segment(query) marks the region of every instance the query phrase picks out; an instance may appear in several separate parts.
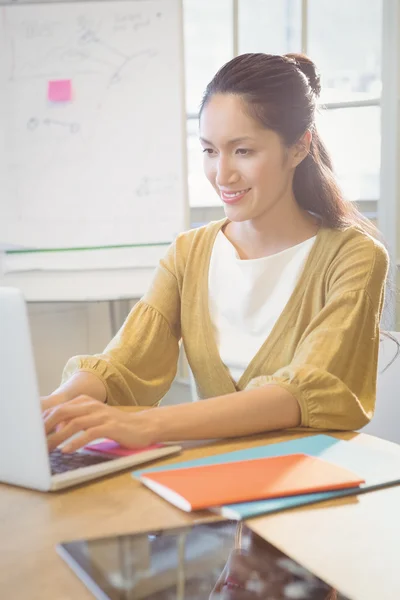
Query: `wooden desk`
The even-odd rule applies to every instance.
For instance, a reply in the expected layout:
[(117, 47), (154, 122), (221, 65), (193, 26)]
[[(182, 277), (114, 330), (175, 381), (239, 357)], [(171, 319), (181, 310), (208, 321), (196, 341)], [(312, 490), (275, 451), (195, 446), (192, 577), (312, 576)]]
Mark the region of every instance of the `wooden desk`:
[[(90, 600), (92, 596), (55, 552), (55, 545), (60, 541), (184, 525), (199, 519), (210, 518), (209, 512), (193, 515), (181, 512), (133, 480), (128, 472), (70, 490), (53, 494), (38, 493), (0, 484), (0, 598), (12, 600)], [(251, 520), (247, 523), (262, 536), (354, 600), (393, 600), (400, 595), (400, 485), (353, 498), (337, 500)], [(286, 440), (299, 435), (286, 433), (255, 436), (251, 438), (221, 442), (188, 449), (180, 456), (164, 460), (162, 464), (173, 463), (202, 456)], [(400, 455), (400, 446), (363, 434), (344, 433), (336, 436)]]

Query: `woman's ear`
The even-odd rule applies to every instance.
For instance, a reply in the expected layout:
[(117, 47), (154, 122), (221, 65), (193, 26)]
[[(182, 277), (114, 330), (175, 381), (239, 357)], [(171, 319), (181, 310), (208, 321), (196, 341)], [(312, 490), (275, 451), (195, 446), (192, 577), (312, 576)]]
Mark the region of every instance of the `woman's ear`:
[(310, 148), (312, 140), (312, 134), (310, 130), (307, 130), (299, 140), (293, 145), (292, 150), (292, 167), (294, 168), (298, 166), (310, 152)]

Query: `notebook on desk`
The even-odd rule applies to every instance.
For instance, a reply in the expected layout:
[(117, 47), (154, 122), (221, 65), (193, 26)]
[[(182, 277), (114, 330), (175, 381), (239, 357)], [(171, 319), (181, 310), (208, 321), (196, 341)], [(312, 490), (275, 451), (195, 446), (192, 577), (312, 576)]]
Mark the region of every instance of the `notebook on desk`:
[(350, 496), (400, 483), (400, 460), (396, 455), (376, 450), (355, 442), (344, 441), (325, 434), (318, 434), (278, 443), (254, 447), (227, 453), (186, 461), (176, 464), (134, 471), (132, 475), (136, 480), (147, 473), (164, 472), (173, 469), (194, 467), (202, 465), (214, 465), (246, 460), (251, 460), (268, 457), (281, 456), (300, 452), (317, 457), (350, 470), (365, 479), (365, 483), (361, 484), (358, 488), (354, 488), (276, 498), (264, 499), (255, 501), (227, 504), (212, 510), (227, 518), (238, 519), (246, 519), (263, 514), (267, 514), (345, 496)]
[(179, 508), (188, 512), (221, 506), (235, 502), (260, 500), (341, 489), (354, 488), (365, 482), (362, 478), (347, 469), (305, 454), (298, 453), (287, 455), (226, 463), (177, 469), (143, 474), (140, 479), (142, 483), (165, 499)]
[(42, 491), (53, 491), (86, 482), (93, 479), (170, 455), (180, 451), (180, 447), (175, 445), (159, 445), (139, 450), (120, 449), (111, 441), (102, 442), (100, 448), (86, 448), (71, 454), (63, 454), (59, 449), (49, 454), (42, 415), (35, 370), (26, 306), (21, 292), (15, 288), (0, 287), (0, 471), (0, 482), (12, 484)]

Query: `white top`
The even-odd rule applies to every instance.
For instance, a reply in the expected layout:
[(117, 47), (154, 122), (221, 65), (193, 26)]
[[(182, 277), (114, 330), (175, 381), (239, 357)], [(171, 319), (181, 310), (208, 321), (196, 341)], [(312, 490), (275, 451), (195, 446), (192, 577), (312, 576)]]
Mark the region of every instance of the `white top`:
[(215, 337), (222, 361), (227, 366), (234, 381), (238, 381), (250, 362), (269, 335), (293, 292), (316, 237), (312, 237), (304, 242), (273, 255), (256, 259), (241, 260), (234, 247), (220, 230), (216, 237), (211, 256), (209, 272), (209, 309)]

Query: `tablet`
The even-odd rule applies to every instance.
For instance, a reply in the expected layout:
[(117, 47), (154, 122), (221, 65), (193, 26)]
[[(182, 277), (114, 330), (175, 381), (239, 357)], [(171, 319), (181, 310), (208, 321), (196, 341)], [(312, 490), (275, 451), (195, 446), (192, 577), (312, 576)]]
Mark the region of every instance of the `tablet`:
[(215, 521), (177, 528), (142, 532), (118, 536), (60, 543), (56, 550), (98, 600), (135, 600), (140, 599), (163, 600), (257, 600), (261, 599), (288, 600), (345, 600), (346, 597), (333, 590), (328, 584), (278, 550), (249, 529), (245, 524), (234, 521)]

